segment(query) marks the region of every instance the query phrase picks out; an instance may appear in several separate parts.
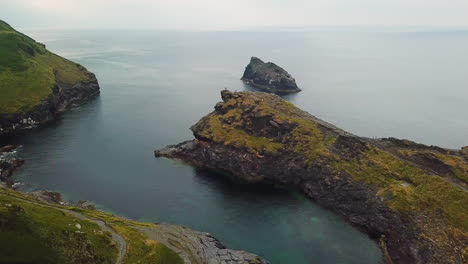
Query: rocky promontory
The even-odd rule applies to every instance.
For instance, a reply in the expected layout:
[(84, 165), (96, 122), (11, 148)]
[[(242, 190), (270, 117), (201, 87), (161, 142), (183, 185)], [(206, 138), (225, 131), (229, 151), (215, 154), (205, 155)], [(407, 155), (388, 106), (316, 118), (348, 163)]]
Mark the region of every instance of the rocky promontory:
[(53, 120), (57, 115), (70, 108), (87, 102), (101, 92), (95, 75), (82, 66), (59, 56), (47, 50), (44, 45), (15, 30), (6, 23), (0, 20), (0, 54), (4, 54), (0, 62), (0, 136), (13, 133), (35, 127), (43, 123)]
[(356, 136), (315, 117), (273, 94), (252, 92), (232, 92), (225, 90), (221, 94), (223, 101), (216, 104), (214, 111), (203, 118), (191, 128), (195, 139), (155, 151), (155, 156), (179, 159), (195, 166), (221, 172), (225, 175), (248, 181), (261, 181), (290, 186), (302, 191), (315, 202), (333, 211), (378, 242), (382, 249), (386, 263), (430, 264), (447, 263), (466, 263), (468, 259), (468, 195), (466, 186), (468, 179), (468, 163), (465, 150), (450, 150), (392, 138), (382, 139), (372, 139)]
[(256, 57), (252, 57), (249, 64), (247, 66), (241, 79), (245, 82), (255, 87), (265, 91), (279, 94), (292, 93), (300, 92), (301, 91), (296, 84), (295, 79), (286, 71), (282, 68), (275, 64), (271, 62), (264, 63), (261, 59)]

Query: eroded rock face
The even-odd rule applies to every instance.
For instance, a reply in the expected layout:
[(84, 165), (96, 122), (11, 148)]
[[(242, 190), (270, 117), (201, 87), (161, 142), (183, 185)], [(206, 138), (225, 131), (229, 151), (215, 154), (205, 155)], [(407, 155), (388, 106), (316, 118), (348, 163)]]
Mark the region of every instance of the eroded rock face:
[(268, 92), (277, 93), (295, 93), (301, 91), (296, 84), (295, 79), (286, 71), (282, 68), (271, 62), (265, 63), (260, 58), (252, 57), (250, 62), (247, 66), (241, 79), (247, 83), (251, 84), (253, 86)]
[(191, 128), (196, 139), (155, 151), (155, 156), (180, 159), (195, 166), (230, 173), (234, 177), (249, 181), (264, 181), (291, 186), (302, 191), (317, 203), (332, 210), (379, 242), (393, 263), (463, 263), (467, 258), (468, 224), (466, 217), (468, 210), (468, 195), (461, 181), (468, 176), (468, 167), (460, 151), (451, 151), (435, 147), (429, 147), (409, 141), (386, 139), (377, 140), (359, 137), (346, 132), (299, 109), (275, 95), (263, 93), (245, 92), (232, 92), (225, 90), (221, 93), (223, 101), (215, 105), (215, 111), (206, 116)]
[(0, 136), (15, 133), (37, 127), (39, 125), (51, 121), (63, 112), (71, 108), (85, 103), (100, 94), (100, 88), (97, 80), (94, 74), (81, 67), (81, 71), (85, 71), (88, 76), (88, 80), (79, 82), (73, 85), (68, 85), (61, 83), (56, 83), (53, 89), (52, 94), (49, 98), (36, 107), (29, 111), (7, 116), (0, 116)]
[[(187, 264), (203, 263), (212, 264), (268, 264), (269, 262), (259, 256), (240, 250), (227, 249), (223, 244), (214, 237), (208, 233), (198, 232), (182, 226), (165, 224), (157, 224), (157, 229), (149, 227), (144, 227), (140, 228), (141, 231), (151, 237), (151, 238), (164, 244), (173, 250), (181, 256)], [(171, 241), (177, 241), (180, 247), (175, 247)]]

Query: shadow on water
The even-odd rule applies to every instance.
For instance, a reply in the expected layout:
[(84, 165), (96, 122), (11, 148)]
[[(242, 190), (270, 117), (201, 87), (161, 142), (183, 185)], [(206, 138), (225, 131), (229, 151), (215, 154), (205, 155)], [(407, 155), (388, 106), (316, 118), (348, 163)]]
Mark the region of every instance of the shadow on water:
[[(316, 261), (320, 263), (375, 263), (380, 257), (380, 252), (375, 244), (370, 246), (368, 237), (351, 227), (339, 217), (328, 211), (314, 204), (311, 200), (301, 193), (292, 189), (268, 183), (248, 183), (241, 181), (232, 181), (231, 176), (203, 169), (194, 169), (194, 179), (201, 184), (213, 189), (216, 193), (216, 208), (225, 208), (221, 211), (229, 216), (224, 221), (222, 216), (208, 214), (207, 217), (216, 217), (221, 223), (210, 226), (223, 241), (229, 241), (228, 245), (238, 249), (246, 245), (259, 254), (272, 257), (277, 263), (310, 263)], [(236, 209), (241, 215), (232, 214), (233, 209), (232, 204), (243, 208), (240, 212)], [(230, 232), (226, 232), (226, 228), (231, 228), (241, 232), (234, 235)], [(306, 250), (307, 254), (301, 253), (302, 250)], [(259, 241), (266, 243), (260, 246)], [(275, 241), (274, 237), (281, 239)], [(278, 251), (280, 247), (283, 251)]]
[(254, 194), (261, 197), (268, 199), (273, 196), (276, 199), (281, 199), (285, 198), (290, 197), (291, 190), (285, 187), (274, 185), (269, 183), (261, 182), (250, 183), (236, 178), (232, 175), (228, 173), (216, 172), (210, 170), (198, 168), (194, 168), (194, 178), (204, 184), (210, 184), (214, 188), (216, 188), (219, 192), (224, 194), (228, 193), (243, 196)]

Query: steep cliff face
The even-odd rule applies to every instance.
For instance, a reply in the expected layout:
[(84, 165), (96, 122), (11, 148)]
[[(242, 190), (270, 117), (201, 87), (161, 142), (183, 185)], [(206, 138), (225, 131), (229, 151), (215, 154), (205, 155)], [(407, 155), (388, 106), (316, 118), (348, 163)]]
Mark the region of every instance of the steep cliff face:
[(241, 79), (242, 80), (258, 88), (268, 92), (277, 93), (295, 93), (301, 91), (296, 84), (295, 79), (286, 71), (282, 68), (271, 62), (265, 63), (260, 58), (252, 57), (250, 62), (247, 66)]
[(332, 210), (379, 242), (389, 263), (463, 263), (467, 261), (468, 223), (468, 197), (466, 186), (468, 167), (461, 151), (452, 151), (394, 139), (382, 139), (376, 140), (358, 137), (342, 130), (299, 109), (276, 95), (250, 92), (230, 92), (225, 89), (222, 93), (223, 102), (216, 104), (215, 111), (206, 116), (191, 128), (196, 139), (171, 146), (155, 152), (155, 156), (181, 159), (192, 165), (228, 173), (235, 177), (250, 181), (265, 181), (283, 184), (298, 188), (319, 204)]
[(31, 128), (53, 119), (60, 113), (72, 107), (86, 102), (99, 94), (99, 86), (95, 76), (80, 65), (67, 60), (47, 50), (44, 45), (15, 30), (4, 22), (0, 20), (0, 95), (0, 136)]

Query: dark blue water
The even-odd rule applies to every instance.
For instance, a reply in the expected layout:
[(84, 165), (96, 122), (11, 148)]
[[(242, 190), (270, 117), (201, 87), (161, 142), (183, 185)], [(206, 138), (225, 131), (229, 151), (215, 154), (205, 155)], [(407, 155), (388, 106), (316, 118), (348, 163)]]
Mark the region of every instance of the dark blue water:
[(269, 186), (252, 186), (232, 183), (212, 174), (197, 171), (177, 161), (153, 158), (153, 150), (191, 138), (189, 126), (211, 111), (219, 99), (219, 91), (225, 87), (234, 90), (246, 90), (239, 78), (252, 55), (276, 62), (294, 75), (303, 92), (286, 98), (302, 108), (353, 133), (371, 137), (394, 136), (407, 138), (421, 142), (455, 148), (468, 144), (468, 88), (467, 32), (397, 33), (350, 32), (296, 32), (292, 33), (212, 32), (179, 33), (140, 31), (37, 31), (25, 32), (48, 45), (49, 49), (86, 66), (98, 76), (102, 90), (101, 98), (63, 115), (59, 121), (30, 133), (13, 138), (11, 142), (23, 145), (22, 153), (27, 163), (16, 176), (25, 190), (48, 189), (63, 192), (69, 200), (91, 200), (102, 208), (134, 219), (180, 224), (212, 233), (230, 247), (243, 249), (264, 256), (274, 264), (283, 263), (357, 263), (379, 263), (380, 254), (376, 244), (329, 212), (318, 207), (301, 195), (290, 191)]

